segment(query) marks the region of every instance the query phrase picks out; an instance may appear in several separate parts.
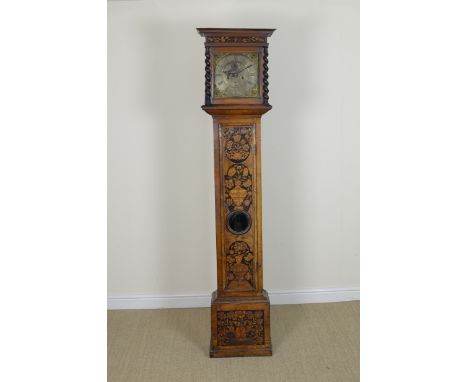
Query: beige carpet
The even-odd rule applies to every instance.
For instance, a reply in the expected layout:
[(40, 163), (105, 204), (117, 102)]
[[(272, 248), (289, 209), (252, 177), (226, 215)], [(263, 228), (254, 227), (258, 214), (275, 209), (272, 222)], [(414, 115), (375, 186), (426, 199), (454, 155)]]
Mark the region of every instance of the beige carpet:
[(212, 359), (208, 356), (210, 333), (209, 308), (193, 309), (143, 310), (108, 311), (108, 382), (124, 382), (187, 381), (214, 382), (246, 381), (267, 382), (282, 381), (346, 382), (359, 381), (359, 301), (338, 303), (271, 306), (271, 323), (273, 350), (273, 357), (259, 357)]

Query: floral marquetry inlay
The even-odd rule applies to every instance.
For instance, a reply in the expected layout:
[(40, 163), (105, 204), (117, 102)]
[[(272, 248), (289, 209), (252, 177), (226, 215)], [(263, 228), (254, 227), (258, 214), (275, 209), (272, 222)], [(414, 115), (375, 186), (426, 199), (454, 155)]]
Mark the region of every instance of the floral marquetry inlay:
[(218, 344), (219, 346), (242, 345), (261, 345), (265, 343), (264, 322), (264, 310), (239, 310), (235, 311), (217, 311), (217, 326)]
[(252, 201), (252, 176), (248, 168), (244, 165), (240, 164), (232, 165), (227, 171), (227, 173), (224, 177), (225, 187), (225, 202), (226, 208), (230, 211), (235, 210), (235, 209), (248, 211)]
[(248, 289), (255, 288), (254, 275), (254, 256), (247, 243), (240, 241), (236, 241), (230, 245), (226, 253), (227, 280), (226, 281), (227, 285), (226, 289)]
[(248, 158), (250, 153), (251, 147), (250, 143), (252, 136), (252, 127), (249, 126), (245, 127), (223, 128), (225, 143), (225, 151), (226, 157), (234, 163), (238, 163), (242, 162)]

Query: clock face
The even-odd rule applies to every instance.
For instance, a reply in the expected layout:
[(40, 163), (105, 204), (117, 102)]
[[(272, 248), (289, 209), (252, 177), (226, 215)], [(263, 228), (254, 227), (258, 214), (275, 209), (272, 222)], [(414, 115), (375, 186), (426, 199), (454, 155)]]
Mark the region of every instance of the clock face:
[(259, 93), (258, 80), (258, 53), (229, 53), (221, 55), (215, 55), (214, 58), (215, 65), (214, 98), (239, 98), (258, 97)]

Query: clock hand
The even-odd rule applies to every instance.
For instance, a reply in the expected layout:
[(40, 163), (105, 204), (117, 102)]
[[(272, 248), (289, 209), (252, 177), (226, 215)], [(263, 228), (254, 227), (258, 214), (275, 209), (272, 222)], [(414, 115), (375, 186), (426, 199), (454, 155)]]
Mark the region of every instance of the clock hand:
[(237, 74), (238, 74), (248, 68), (252, 66), (254, 64), (251, 64), (247, 66), (240, 70), (234, 73)]
[(228, 80), (231, 76), (232, 76), (236, 75), (240, 73), (253, 65), (254, 64), (251, 64), (245, 67), (240, 70), (236, 71), (223, 71), (226, 75)]

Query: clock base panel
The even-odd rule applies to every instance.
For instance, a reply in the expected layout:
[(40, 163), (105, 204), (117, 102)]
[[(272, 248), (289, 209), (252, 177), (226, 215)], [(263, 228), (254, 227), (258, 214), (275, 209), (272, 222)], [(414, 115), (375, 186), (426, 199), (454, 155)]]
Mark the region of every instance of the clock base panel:
[(218, 296), (216, 291), (212, 294), (211, 313), (211, 334), (210, 357), (214, 358), (229, 357), (262, 356), (272, 356), (272, 349), (270, 333), (270, 305), (267, 291), (263, 290), (261, 295), (257, 296), (228, 297)]

